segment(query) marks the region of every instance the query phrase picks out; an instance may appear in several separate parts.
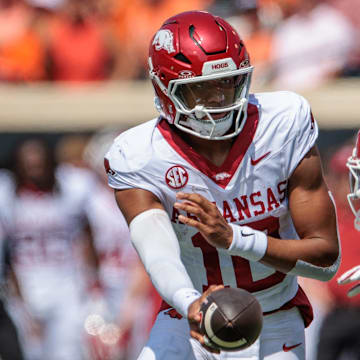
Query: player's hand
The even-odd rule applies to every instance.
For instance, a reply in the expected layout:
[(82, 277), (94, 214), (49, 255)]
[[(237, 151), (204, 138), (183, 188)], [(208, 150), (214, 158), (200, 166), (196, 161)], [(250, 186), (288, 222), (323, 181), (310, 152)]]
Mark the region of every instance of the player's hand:
[(177, 199), (183, 201), (181, 202), (177, 201), (174, 205), (175, 208), (182, 210), (197, 217), (197, 219), (191, 218), (183, 215), (179, 215), (179, 220), (187, 225), (197, 228), (206, 240), (214, 247), (227, 249), (231, 244), (233, 236), (233, 232), (231, 226), (226, 221), (215, 205), (204, 197), (196, 193), (185, 193), (179, 192), (177, 195)]
[(206, 337), (200, 333), (200, 326), (201, 318), (200, 309), (201, 305), (205, 300), (207, 296), (213, 292), (225, 287), (222, 285), (211, 285), (202, 295), (201, 297), (190, 304), (188, 311), (188, 320), (190, 328), (190, 335), (195, 339), (200, 342), (200, 344), (210, 352), (215, 353), (220, 353), (220, 351), (209, 346), (210, 344), (206, 341)]
[[(338, 284), (342, 285), (350, 283), (355, 281), (359, 281), (360, 279), (360, 265), (358, 265), (351, 269), (346, 272), (337, 279)], [(350, 289), (347, 293), (348, 297), (352, 297), (360, 293), (360, 283), (358, 283)]]

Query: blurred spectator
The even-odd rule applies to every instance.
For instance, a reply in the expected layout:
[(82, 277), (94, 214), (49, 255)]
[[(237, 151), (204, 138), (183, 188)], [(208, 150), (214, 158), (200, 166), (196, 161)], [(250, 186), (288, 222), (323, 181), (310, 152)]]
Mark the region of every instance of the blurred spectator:
[(71, 166), (79, 168), (83, 168), (88, 169), (88, 164), (84, 160), (83, 154), (89, 140), (89, 136), (84, 134), (76, 133), (72, 133), (67, 135), (62, 136), (60, 140), (56, 143), (55, 152), (56, 162), (62, 166)]
[[(322, 290), (325, 294), (327, 292), (331, 300), (328, 304), (328, 312), (322, 324), (317, 355), (318, 360), (354, 360), (359, 358), (360, 350), (360, 297), (354, 297), (351, 298), (347, 297), (347, 291), (353, 286), (351, 284), (339, 286), (335, 277), (331, 281), (325, 284), (327, 288)], [(338, 220), (338, 229), (341, 241), (342, 249), (342, 260), (338, 273), (341, 274), (359, 263), (360, 251), (359, 233), (354, 227), (354, 218), (347, 200), (347, 195), (349, 192), (349, 184), (348, 169), (346, 165), (347, 158), (352, 154), (353, 145), (346, 143), (337, 150), (331, 158), (329, 164), (329, 173), (328, 177), (329, 187), (333, 194), (336, 205)]]
[(10, 263), (18, 281), (18, 296), (9, 301), (9, 305), (20, 329), (27, 359), (77, 360), (82, 358), (83, 347), (81, 323), (82, 319), (81, 294), (82, 287), (76, 263), (75, 244), (86, 227), (86, 205), (87, 195), (92, 186), (92, 179), (68, 171), (64, 168), (56, 168), (51, 150), (39, 139), (28, 139), (16, 148), (14, 160), (13, 179), (5, 197), (1, 198), (0, 214), (4, 222), (4, 236), (8, 237)]
[(22, 0), (0, 0), (0, 81), (5, 81), (20, 82), (41, 80), (45, 78), (45, 71), (46, 53), (44, 45), (39, 35), (33, 28), (34, 14), (33, 10)]
[(98, 10), (95, 0), (67, 0), (56, 18), (49, 22), (49, 39), (50, 77), (56, 81), (64, 81), (81, 82), (106, 80), (110, 77), (115, 56), (106, 37), (106, 33), (100, 21)]
[(354, 45), (355, 34), (352, 25), (348, 19), (332, 6), (325, 1), (308, 0), (304, 1), (293, 0), (291, 10), (288, 17), (279, 24), (274, 33), (274, 40), (272, 48), (271, 65), (269, 76), (273, 79), (273, 85), (280, 88), (290, 89), (309, 88), (318, 86), (341, 72), (348, 60), (349, 53)]
[[(316, 86), (336, 75), (357, 76), (360, 71), (360, 4), (358, 0), (185, 0), (181, 1), (159, 0), (137, 0), (127, 1), (103, 0), (0, 0), (0, 81), (22, 82), (48, 80), (79, 82), (98, 81), (113, 79), (141, 79), (147, 77), (147, 47), (151, 36), (164, 20), (174, 13), (196, 9), (209, 9), (214, 13), (227, 18), (239, 32), (250, 50), (252, 63), (256, 66), (254, 76), (263, 83), (273, 79), (276, 87), (302, 88)], [(278, 28), (272, 36), (275, 24)]]
[(360, 76), (360, 2), (357, 0), (330, 0), (331, 4), (340, 11), (343, 15), (349, 19), (353, 26), (355, 31), (355, 45), (350, 52), (348, 61), (343, 71), (342, 75), (347, 76)]
[(118, 51), (120, 55), (117, 60), (117, 68), (116, 77), (126, 79), (147, 77), (148, 48), (151, 37), (166, 19), (171, 15), (185, 11), (197, 9), (197, 10), (206, 9), (212, 0), (184, 0), (180, 1), (158, 0), (133, 0), (131, 1), (120, 1), (116, 3), (113, 19), (114, 32), (118, 39)]
[(272, 40), (272, 29), (266, 23), (266, 19), (264, 19), (264, 13), (261, 17), (261, 11), (260, 2), (256, 0), (233, 0), (227, 2), (227, 10), (224, 9), (225, 5), (223, 1), (216, 4), (211, 10), (220, 15), (225, 15), (226, 20), (236, 29), (245, 43), (248, 51), (251, 55), (250, 60), (252, 65), (255, 66), (254, 79), (256, 81), (260, 78), (265, 70), (267, 70), (271, 52)]
[(26, 0), (26, 2), (30, 5), (35, 8), (42, 9), (50, 11), (55, 11), (61, 8), (61, 7), (64, 3), (67, 0)]

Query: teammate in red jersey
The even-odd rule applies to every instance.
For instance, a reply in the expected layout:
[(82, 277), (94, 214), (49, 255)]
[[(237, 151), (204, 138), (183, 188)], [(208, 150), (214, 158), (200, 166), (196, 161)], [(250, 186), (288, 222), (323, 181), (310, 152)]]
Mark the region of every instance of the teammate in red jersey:
[[(307, 101), (299, 95), (288, 92), (248, 94), (253, 67), (243, 42), (227, 21), (206, 12), (193, 11), (179, 14), (165, 21), (151, 41), (149, 57), (150, 76), (155, 90), (157, 107), (160, 117), (124, 132), (114, 142), (104, 160), (110, 186), (114, 188), (118, 204), (129, 224), (132, 241), (153, 283), (164, 301), (147, 343), (140, 355), (140, 360), (189, 359), (305, 359), (304, 329), (312, 320), (311, 304), (297, 282), (297, 275), (327, 281), (336, 273), (340, 260), (334, 207), (323, 179), (320, 159), (315, 145), (318, 129)], [(252, 292), (260, 302), (264, 313), (264, 327), (258, 340), (245, 351), (226, 353), (211, 349), (199, 331), (200, 305), (207, 295), (221, 286), (240, 287)]]

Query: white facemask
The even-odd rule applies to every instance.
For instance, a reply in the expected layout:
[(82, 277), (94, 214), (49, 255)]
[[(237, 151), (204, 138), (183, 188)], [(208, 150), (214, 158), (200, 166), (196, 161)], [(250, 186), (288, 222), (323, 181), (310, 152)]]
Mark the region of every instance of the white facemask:
[[(232, 111), (224, 117), (216, 120), (212, 120), (216, 123), (215, 124), (210, 120), (203, 120), (199, 119), (195, 116), (188, 116), (185, 120), (181, 120), (181, 124), (186, 126), (190, 128), (196, 132), (204, 136), (208, 136), (215, 137), (224, 135), (229, 131), (233, 124), (233, 117), (234, 111)], [(200, 115), (201, 117), (200, 113), (195, 115)], [(210, 116), (212, 115), (207, 115)]]

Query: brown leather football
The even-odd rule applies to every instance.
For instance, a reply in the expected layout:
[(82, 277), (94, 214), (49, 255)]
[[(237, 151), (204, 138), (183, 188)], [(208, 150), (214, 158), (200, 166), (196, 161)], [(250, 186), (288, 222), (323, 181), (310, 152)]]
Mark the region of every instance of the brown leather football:
[(210, 294), (202, 305), (200, 311), (202, 315), (200, 326), (201, 331), (205, 336), (208, 345), (226, 351), (235, 351), (245, 349), (254, 343), (260, 334), (262, 328), (263, 318), (262, 310), (260, 305), (256, 298), (246, 290), (235, 288), (224, 288)]

